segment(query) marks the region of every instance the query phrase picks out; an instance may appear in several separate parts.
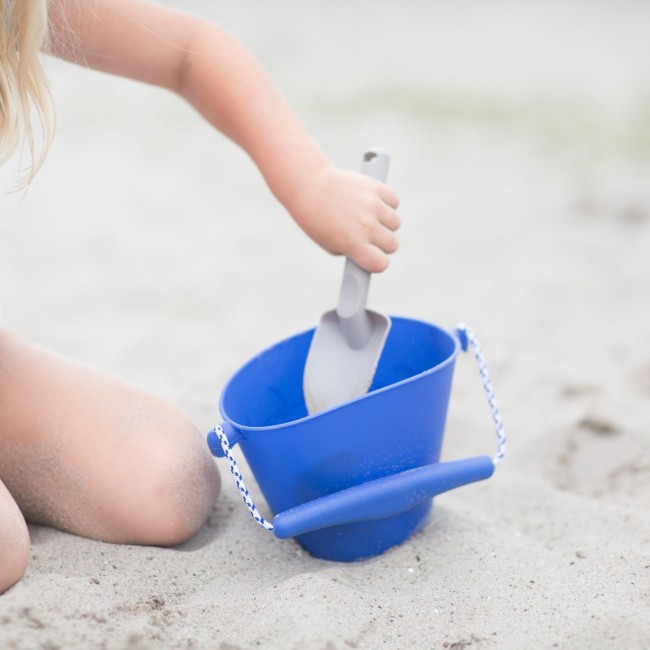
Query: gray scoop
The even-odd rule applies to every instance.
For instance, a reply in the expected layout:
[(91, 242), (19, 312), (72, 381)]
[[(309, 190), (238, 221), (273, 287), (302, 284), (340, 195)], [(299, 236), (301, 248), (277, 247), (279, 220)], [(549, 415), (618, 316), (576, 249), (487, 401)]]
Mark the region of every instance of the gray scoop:
[[(308, 413), (312, 415), (356, 398), (366, 393), (371, 385), (391, 324), (389, 316), (365, 309), (370, 283), (370, 274), (347, 257), (344, 271), (337, 309), (324, 313), (313, 337), (305, 366), (303, 378), (303, 390)], [(375, 147), (364, 154), (360, 171), (385, 183), (390, 159), (387, 153)]]

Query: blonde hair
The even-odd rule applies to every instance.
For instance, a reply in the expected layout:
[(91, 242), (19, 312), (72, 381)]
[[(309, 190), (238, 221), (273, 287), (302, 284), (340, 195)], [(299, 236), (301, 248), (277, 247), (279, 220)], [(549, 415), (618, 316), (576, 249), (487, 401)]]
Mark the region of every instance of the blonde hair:
[(0, 0), (0, 164), (6, 162), (12, 154), (27, 145), (30, 153), (30, 165), (23, 172), (19, 187), (27, 186), (43, 163), (53, 137), (55, 120), (49, 87), (40, 60), (40, 51), (46, 42), (48, 31), (48, 11), (47, 0)]

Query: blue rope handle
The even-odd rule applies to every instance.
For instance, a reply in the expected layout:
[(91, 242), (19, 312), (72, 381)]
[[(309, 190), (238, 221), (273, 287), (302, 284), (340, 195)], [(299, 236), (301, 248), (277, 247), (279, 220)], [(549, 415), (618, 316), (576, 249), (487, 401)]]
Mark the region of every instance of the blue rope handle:
[(235, 479), (237, 488), (241, 495), (246, 506), (254, 520), (261, 526), (267, 530), (274, 531), (273, 525), (260, 514), (252, 500), (244, 482), (243, 477), (239, 471), (237, 463), (233, 455), (226, 435), (221, 426), (217, 426), (212, 429), (208, 435), (215, 434), (218, 438), (226, 459), (229, 463), (231, 472)]
[[(472, 347), (479, 370), (494, 424), (497, 440), (497, 451), (493, 459), (495, 466), (504, 458), (506, 446), (506, 439), (502, 421), (491, 383), (485, 360), (478, 339), (471, 328), (464, 324), (458, 324), (457, 330), (463, 350), (467, 350), (468, 344)], [(254, 520), (265, 529), (270, 531), (274, 530), (273, 524), (265, 519), (259, 512), (251, 498), (232, 452), (228, 439), (221, 426), (215, 426), (208, 435), (214, 434), (218, 439), (225, 456), (229, 464), (231, 473), (235, 479), (236, 486), (246, 506)]]
[(493, 459), (495, 465), (499, 463), (504, 457), (506, 449), (506, 438), (503, 424), (490, 379), (485, 360), (479, 341), (471, 327), (462, 323), (457, 326), (457, 330), (463, 350), (467, 350), (468, 342), (472, 347), (479, 371), (494, 425), (497, 441), (497, 451)]

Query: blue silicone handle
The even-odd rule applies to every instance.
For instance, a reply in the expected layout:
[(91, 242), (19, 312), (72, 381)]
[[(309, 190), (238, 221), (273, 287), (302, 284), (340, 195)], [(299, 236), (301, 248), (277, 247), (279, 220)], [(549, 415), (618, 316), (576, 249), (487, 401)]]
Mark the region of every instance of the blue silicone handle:
[(314, 500), (279, 513), (273, 519), (274, 534), (279, 538), (289, 538), (320, 529), (349, 523), (390, 517), (410, 509), (422, 502), (444, 492), (469, 483), (489, 478), (494, 472), (494, 461), (486, 455), (459, 460), (428, 465), (370, 481)]

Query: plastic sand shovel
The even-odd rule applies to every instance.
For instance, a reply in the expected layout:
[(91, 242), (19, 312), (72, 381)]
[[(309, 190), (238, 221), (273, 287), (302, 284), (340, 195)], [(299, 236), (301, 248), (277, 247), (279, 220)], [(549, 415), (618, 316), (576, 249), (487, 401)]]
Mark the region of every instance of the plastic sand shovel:
[[(324, 313), (313, 337), (305, 365), (303, 379), (304, 398), (310, 415), (320, 412), (349, 401), (365, 394), (371, 385), (391, 324), (388, 316), (366, 309), (370, 280), (370, 274), (348, 258), (346, 260), (337, 309)], [(390, 159), (386, 151), (376, 148), (368, 151), (364, 154), (360, 171), (385, 183)]]

